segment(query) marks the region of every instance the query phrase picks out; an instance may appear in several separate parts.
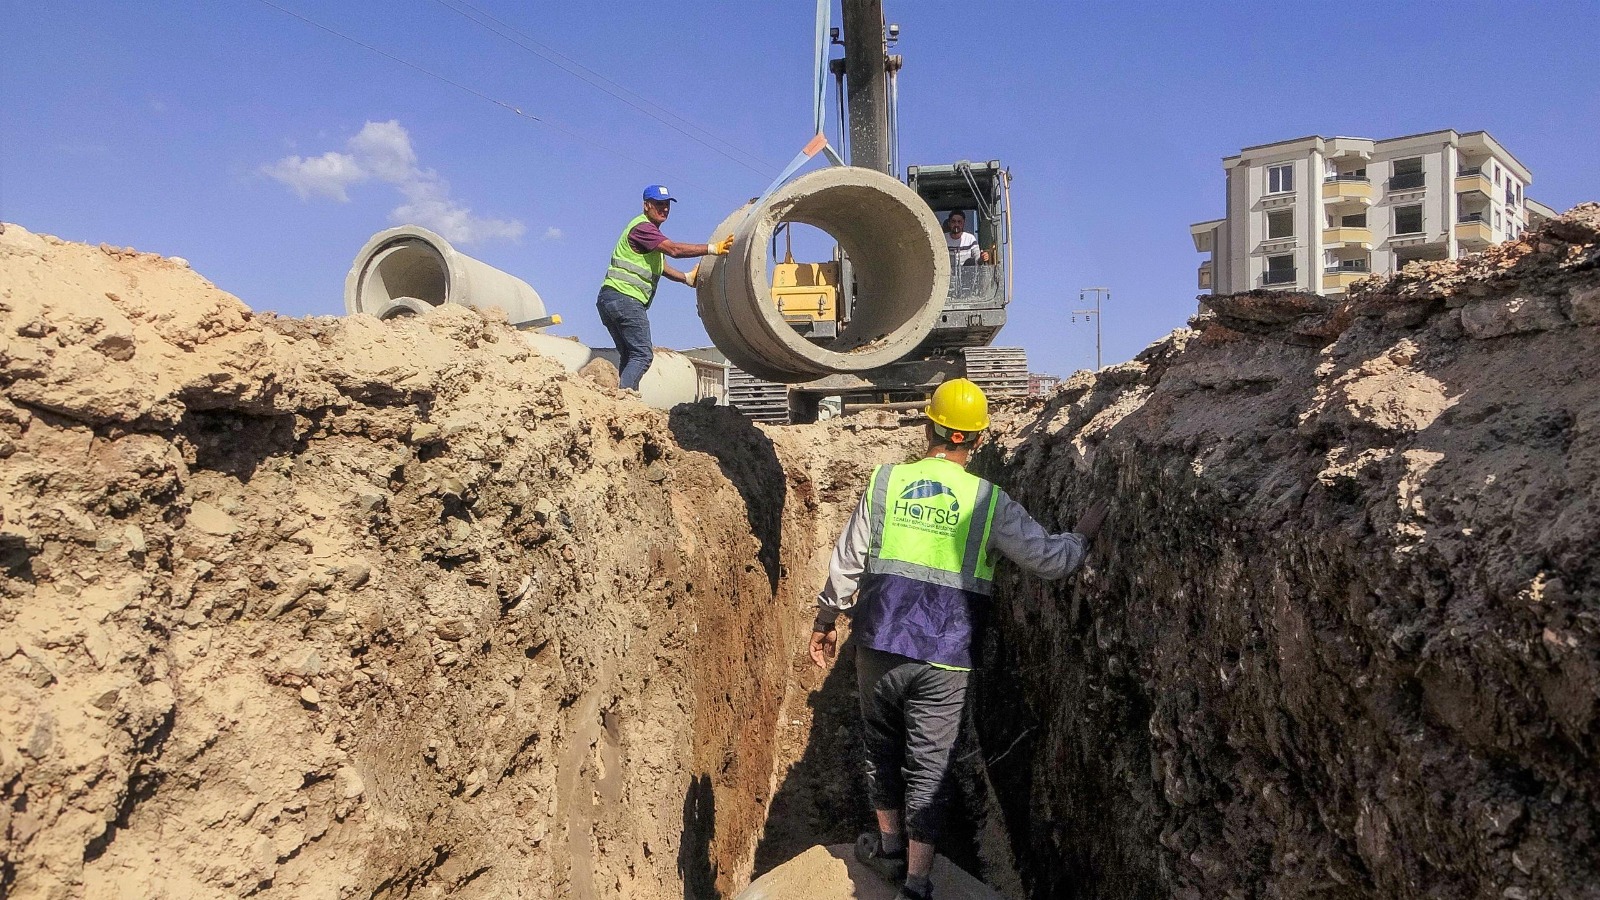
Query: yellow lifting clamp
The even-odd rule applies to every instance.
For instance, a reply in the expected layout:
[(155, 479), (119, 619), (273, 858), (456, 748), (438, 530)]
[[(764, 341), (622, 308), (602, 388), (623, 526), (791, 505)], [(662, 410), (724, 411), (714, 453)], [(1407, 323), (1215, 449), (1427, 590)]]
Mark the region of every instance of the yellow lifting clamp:
[(792, 253), (792, 238), (785, 227), (786, 249), (785, 261), (775, 264), (772, 279), (772, 291), (779, 313), (789, 322), (833, 321), (837, 318), (838, 276), (838, 263), (796, 263)]

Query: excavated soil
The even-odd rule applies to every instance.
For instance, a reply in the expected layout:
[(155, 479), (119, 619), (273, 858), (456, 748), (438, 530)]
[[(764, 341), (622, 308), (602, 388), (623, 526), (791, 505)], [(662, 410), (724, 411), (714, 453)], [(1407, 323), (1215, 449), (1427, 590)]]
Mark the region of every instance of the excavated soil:
[[(913, 454), (921, 430), (854, 424), (758, 429), (727, 409), (689, 405), (662, 414), (534, 355), (502, 320), (458, 306), (400, 322), (258, 316), (172, 259), (72, 244), (6, 227), (0, 247), (0, 896), (26, 898), (733, 897), (759, 874), (763, 897), (868, 895), (837, 847), (866, 825), (849, 640), (831, 672), (811, 668), (802, 649), (831, 544), (873, 465)], [(1071, 379), (1047, 402), (1000, 413), (999, 440), (976, 463), (1051, 527), (1065, 528), (1097, 497), (1113, 510), (1082, 574), (1047, 584), (1002, 564), (995, 602), (982, 612), (970, 726), (957, 753), (960, 814), (945, 853), (1008, 898), (1600, 898), (1600, 439), (1600, 206), (1588, 205), (1514, 243), (1369, 282), (1345, 300), (1269, 292), (1205, 298), (1197, 318), (1129, 363)]]
[(0, 895), (11, 897), (668, 897), (729, 895), (746, 882), (787, 734), (779, 713), (805, 696), (793, 677), (831, 542), (871, 464), (905, 457), (909, 434), (816, 426), (767, 435), (725, 408), (652, 411), (535, 357), (506, 325), (461, 306), (391, 325), (367, 318), (290, 320), (255, 314), (175, 261), (115, 248), (73, 245), (8, 226), (0, 236), (0, 573)]
[(1418, 266), (1367, 284), (1347, 301), (1265, 292), (1204, 299), (1197, 320), (1128, 363), (1070, 381), (1045, 406), (1016, 415), (1005, 447), (987, 460), (988, 470), (1051, 524), (1063, 527), (1094, 496), (1114, 505), (1087, 572), (1068, 585), (1049, 585), (1008, 570), (987, 631), (977, 697), (984, 746), (1017, 750), (990, 768), (1030, 893), (1037, 897), (1600, 898), (1600, 343), (1600, 206), (1588, 204), (1533, 235), (1461, 261)]

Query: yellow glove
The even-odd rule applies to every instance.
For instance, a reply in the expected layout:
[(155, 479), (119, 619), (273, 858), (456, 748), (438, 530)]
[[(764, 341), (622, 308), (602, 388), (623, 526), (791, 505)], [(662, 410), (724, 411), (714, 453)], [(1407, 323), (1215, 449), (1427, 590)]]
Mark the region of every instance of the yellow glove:
[(687, 286), (696, 287), (697, 285), (698, 270), (699, 266), (697, 265), (686, 273), (685, 274), (685, 281)]
[(730, 252), (734, 239), (733, 235), (729, 234), (719, 241), (708, 244), (707, 255), (725, 255)]

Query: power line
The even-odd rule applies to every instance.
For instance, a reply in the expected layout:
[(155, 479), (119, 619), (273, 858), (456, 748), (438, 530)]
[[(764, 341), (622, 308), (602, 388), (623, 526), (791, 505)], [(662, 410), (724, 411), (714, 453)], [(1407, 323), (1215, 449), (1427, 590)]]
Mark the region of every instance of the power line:
[(441, 82), (503, 108), (526, 120), (536, 122), (561, 133), (572, 139), (614, 155), (647, 170), (659, 168), (656, 164), (647, 163), (619, 150), (594, 140), (546, 118), (525, 112), (517, 106), (432, 71), (422, 66), (343, 33), (269, 0), (257, 0), (261, 3), (325, 32)]
[[(709, 130), (629, 89), (553, 48), (536, 40), (525, 32), (464, 0), (433, 0), (438, 4), (506, 40), (534, 54), (643, 114), (655, 119), (675, 131), (757, 174), (764, 175), (772, 169), (760, 156), (719, 137)], [(457, 3), (471, 14), (458, 8)]]

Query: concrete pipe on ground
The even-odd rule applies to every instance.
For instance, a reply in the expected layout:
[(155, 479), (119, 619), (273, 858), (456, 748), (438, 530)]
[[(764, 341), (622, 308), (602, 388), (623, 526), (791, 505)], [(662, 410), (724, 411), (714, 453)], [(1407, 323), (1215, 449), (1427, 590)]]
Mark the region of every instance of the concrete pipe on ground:
[[(949, 260), (939, 224), (928, 205), (913, 191), (887, 174), (855, 167), (836, 167), (811, 172), (781, 187), (753, 216), (748, 206), (733, 213), (714, 231), (713, 240), (732, 233), (736, 239), (729, 256), (703, 258), (698, 277), (697, 298), (700, 315), (712, 340), (733, 364), (760, 379), (794, 384), (833, 374), (862, 372), (893, 363), (908, 355), (929, 333), (941, 313), (948, 292)], [(853, 268), (858, 293), (852, 320), (827, 342), (812, 343), (784, 322), (773, 297), (769, 271), (773, 230), (782, 222), (802, 223), (825, 231), (839, 243)]]
[(405, 225), (378, 232), (362, 247), (346, 277), (344, 297), (347, 314), (368, 313), (384, 319), (424, 312), (429, 308), (451, 302), (482, 308), (499, 307), (505, 311), (513, 325), (543, 319), (547, 311), (538, 293), (524, 281), (458, 251), (440, 235), (419, 226)]

